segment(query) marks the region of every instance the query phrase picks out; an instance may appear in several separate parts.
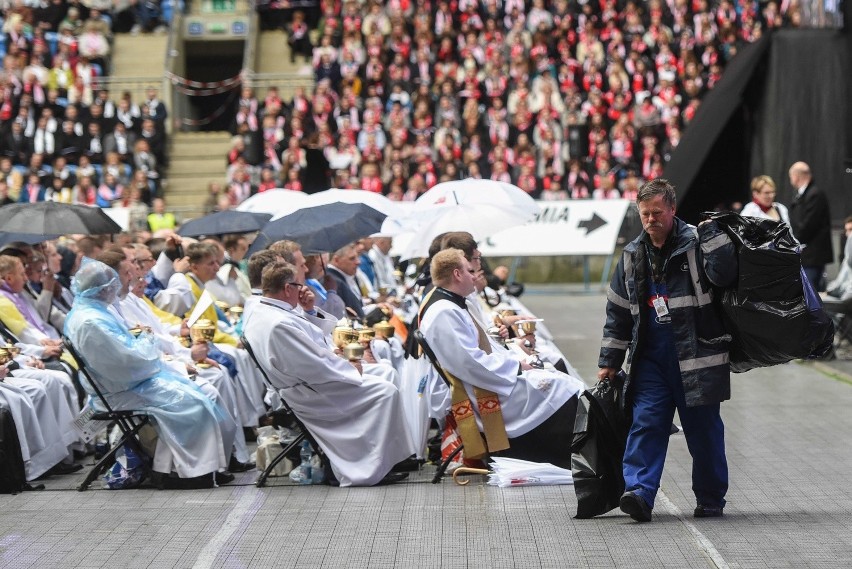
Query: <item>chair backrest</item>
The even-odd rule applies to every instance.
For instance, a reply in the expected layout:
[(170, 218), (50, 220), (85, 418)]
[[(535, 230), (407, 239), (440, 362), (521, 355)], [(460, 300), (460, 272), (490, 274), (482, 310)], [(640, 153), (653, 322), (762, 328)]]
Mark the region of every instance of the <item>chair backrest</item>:
[[(245, 349), (256, 368), (259, 370), (266, 386), (276, 394), (281, 402), (286, 412), (292, 414), (294, 418), (296, 416), (284, 398), (274, 386), (269, 378), (267, 373), (264, 368), (260, 363), (257, 357), (245, 335), (240, 335), (240, 341)], [(302, 423), (299, 421), (300, 427)]]
[(114, 413), (113, 409), (110, 405), (91, 373), (87, 370), (85, 361), (80, 355), (71, 342), (66, 336), (63, 340), (64, 347), (77, 363), (78, 365), (78, 373), (83, 375), (89, 384), (94, 390), (97, 397), (101, 402), (109, 413)]
[(426, 355), (434, 369), (448, 386), (451, 386), (449, 379), (440, 365), (434, 352), (429, 345), (421, 330), (417, 329), (413, 334), (416, 341)]

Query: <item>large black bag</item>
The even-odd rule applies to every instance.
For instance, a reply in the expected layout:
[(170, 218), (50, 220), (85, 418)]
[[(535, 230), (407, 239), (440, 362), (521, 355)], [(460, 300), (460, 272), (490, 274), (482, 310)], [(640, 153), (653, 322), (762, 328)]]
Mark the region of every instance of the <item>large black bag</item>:
[(0, 494), (15, 494), (24, 490), (26, 485), (25, 467), (17, 431), (10, 410), (0, 406)]
[(739, 278), (735, 287), (724, 289), (718, 297), (724, 323), (732, 338), (730, 353), (730, 369), (737, 373), (788, 362), (794, 359), (822, 357), (831, 349), (834, 335), (834, 326), (831, 318), (824, 311), (819, 297), (813, 290), (801, 267), (798, 243), (785, 223), (768, 219), (745, 217), (735, 213), (709, 212), (705, 217), (715, 220), (731, 239), (736, 247), (739, 265)]
[(625, 374), (621, 370), (615, 378), (605, 379), (581, 394), (578, 404), (571, 450), (572, 473), (578, 504), (576, 518), (585, 519), (604, 514), (617, 507), (625, 486), (623, 477), (622, 464), (630, 422), (625, 412), (624, 395)]

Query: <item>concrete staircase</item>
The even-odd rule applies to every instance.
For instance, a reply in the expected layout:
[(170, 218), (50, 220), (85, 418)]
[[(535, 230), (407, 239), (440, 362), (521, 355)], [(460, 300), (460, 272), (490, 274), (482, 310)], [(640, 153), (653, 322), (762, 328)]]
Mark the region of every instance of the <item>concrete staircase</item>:
[(165, 196), (167, 204), (180, 212), (183, 219), (194, 217), (203, 213), (202, 205), (208, 195), (208, 187), (211, 182), (218, 182), (224, 184), (226, 176), (227, 153), (230, 148), (230, 133), (222, 131), (215, 132), (173, 132), (170, 144), (170, 164), (167, 177), (168, 181)]
[[(291, 98), (296, 86), (303, 85), (309, 92), (313, 87), (313, 71), (309, 63), (305, 63), (301, 56), (297, 56), (296, 63), (290, 63), (290, 51), (286, 34), (279, 30), (260, 31), (258, 38), (256, 52), (255, 72), (262, 75), (273, 74), (287, 75), (295, 79), (277, 83), (273, 80), (269, 82), (278, 86), (281, 97), (286, 101)], [(260, 89), (257, 94), (262, 97), (264, 91)]]
[[(114, 53), (112, 58), (113, 72), (112, 76), (119, 84), (123, 78), (128, 80), (144, 78), (152, 78), (151, 84), (159, 89), (162, 81), (168, 38), (166, 33), (160, 34), (142, 34), (138, 35), (120, 34), (116, 36)], [(145, 101), (145, 94), (146, 82), (129, 82), (127, 87), (120, 90), (130, 90), (133, 102)], [(120, 96), (121, 92), (114, 92), (110, 95), (116, 99)]]

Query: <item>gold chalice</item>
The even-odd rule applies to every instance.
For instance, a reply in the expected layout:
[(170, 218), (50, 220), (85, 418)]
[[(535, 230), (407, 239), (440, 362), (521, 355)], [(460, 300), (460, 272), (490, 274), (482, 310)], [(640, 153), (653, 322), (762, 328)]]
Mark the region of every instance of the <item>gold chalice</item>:
[(376, 337), (376, 333), (374, 329), (365, 327), (357, 330), (358, 338), (358, 342), (363, 343), (369, 344), (370, 341)]
[(13, 359), (9, 351), (4, 347), (0, 347), (0, 365), (4, 365), (8, 363)]
[(133, 327), (127, 331), (135, 337), (138, 337), (143, 331), (144, 330), (140, 327)]
[(362, 359), (365, 351), (365, 347), (360, 343), (356, 341), (352, 341), (343, 347), (343, 354), (346, 359), (350, 361), (357, 361)]
[[(212, 341), (215, 335), (216, 329), (215, 323), (208, 319), (199, 319), (194, 325), (190, 327), (190, 337), (194, 344), (205, 344)], [(208, 364), (203, 361), (195, 362), (196, 367), (204, 369), (209, 368), (211, 364)]]
[(215, 301), (214, 304), (221, 310), (226, 313), (230, 310), (230, 306), (227, 302), (221, 301)]
[(4, 347), (3, 345), (1, 349), (5, 349), (9, 354), (12, 359), (18, 356), (21, 352), (21, 348), (12, 344), (7, 343)]
[(373, 330), (375, 330), (376, 336), (378, 338), (386, 340), (394, 336), (395, 332), (395, 328), (386, 319), (379, 322), (373, 326)]
[(235, 306), (230, 307), (228, 314), (232, 324), (238, 323), (242, 317), (244, 310), (242, 306)]
[(534, 335), (536, 331), (537, 321), (533, 320), (523, 320), (518, 322), (518, 326), (523, 333), (523, 335)]
[(349, 326), (338, 326), (333, 329), (332, 337), (334, 345), (339, 349), (343, 350), (346, 346), (352, 342), (358, 342), (358, 332)]

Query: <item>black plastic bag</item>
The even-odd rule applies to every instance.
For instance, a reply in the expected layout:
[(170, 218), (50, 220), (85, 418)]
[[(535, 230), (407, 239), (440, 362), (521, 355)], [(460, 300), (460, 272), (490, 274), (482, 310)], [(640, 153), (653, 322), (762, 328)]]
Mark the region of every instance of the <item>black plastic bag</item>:
[(572, 472), (578, 504), (576, 518), (585, 519), (604, 514), (617, 507), (625, 486), (623, 477), (622, 464), (630, 421), (625, 411), (624, 396), (625, 373), (620, 371), (615, 378), (605, 379), (582, 393), (579, 399), (571, 451)]
[(25, 465), (15, 424), (11, 412), (4, 407), (0, 407), (0, 494), (16, 494), (24, 490), (27, 486), (25, 471)]
[(736, 287), (723, 290), (719, 303), (726, 328), (731, 335), (730, 363), (731, 371), (739, 373), (752, 369), (785, 363), (794, 359), (822, 357), (831, 349), (834, 335), (834, 324), (823, 308), (819, 297), (812, 289), (801, 267), (798, 242), (793, 238), (790, 228), (784, 222), (741, 216), (737, 213), (704, 213), (707, 218), (714, 219), (732, 240), (737, 250), (739, 266), (739, 277)]

